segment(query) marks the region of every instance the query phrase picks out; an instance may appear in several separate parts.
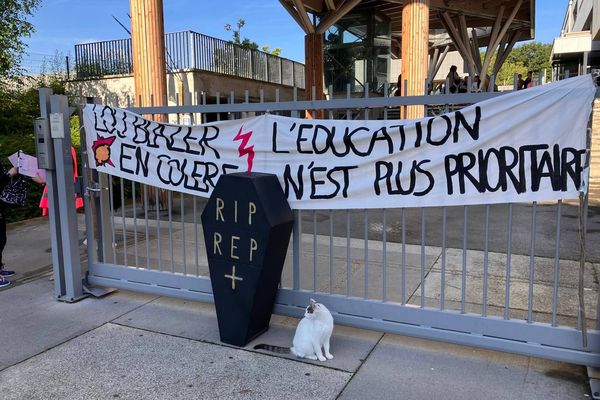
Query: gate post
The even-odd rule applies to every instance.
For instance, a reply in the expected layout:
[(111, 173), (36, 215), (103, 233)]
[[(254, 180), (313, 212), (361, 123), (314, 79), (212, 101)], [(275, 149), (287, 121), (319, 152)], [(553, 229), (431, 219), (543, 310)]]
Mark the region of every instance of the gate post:
[(75, 209), (75, 190), (73, 176), (73, 161), (71, 153), (70, 125), (69, 120), (70, 113), (66, 96), (52, 95), (50, 99), (51, 140), (54, 152), (55, 174), (50, 174), (48, 181), (49, 211), (51, 224), (50, 229), (56, 231), (55, 236), (57, 240), (52, 242), (53, 252), (60, 248), (61, 250), (58, 254), (61, 258), (53, 266), (55, 281), (55, 295), (59, 301), (74, 302), (85, 297), (83, 293), (82, 278), (77, 227), (77, 217)]
[[(86, 131), (84, 127), (83, 108), (85, 104), (101, 104), (100, 98), (86, 97), (84, 101), (80, 104), (79, 113), (82, 152), (81, 156), (84, 198), (85, 198), (86, 225), (87, 229), (88, 250), (93, 248), (90, 244), (96, 242), (96, 257), (95, 261), (106, 263), (109, 259), (111, 252), (112, 239), (108, 227), (110, 227), (110, 217), (107, 211), (110, 207), (109, 190), (109, 182), (106, 174), (99, 174), (97, 170), (89, 168), (88, 161)], [(94, 261), (93, 255), (93, 251), (88, 251), (88, 264)], [(90, 231), (94, 225), (93, 218), (95, 215), (95, 231)]]
[[(56, 210), (58, 203), (56, 193), (56, 172), (52, 169), (46, 169), (46, 179), (49, 213), (49, 225), (51, 244), (51, 252), (53, 269), (54, 285), (54, 296), (58, 299), (65, 294), (65, 288), (63, 268), (63, 252), (61, 240), (61, 232), (60, 225), (57, 220), (58, 214), (52, 210)], [(40, 117), (46, 121), (41, 123), (48, 124), (50, 111), (50, 98), (53, 93), (51, 88), (39, 88)], [(50, 143), (48, 157), (54, 159), (52, 146)]]

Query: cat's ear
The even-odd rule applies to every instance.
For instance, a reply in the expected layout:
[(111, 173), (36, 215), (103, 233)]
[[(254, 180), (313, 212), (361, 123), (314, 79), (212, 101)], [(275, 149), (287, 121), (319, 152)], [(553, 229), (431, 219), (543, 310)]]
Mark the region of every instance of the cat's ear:
[(315, 300), (311, 298), (309, 301), (310, 306), (313, 307), (315, 306), (316, 302)]

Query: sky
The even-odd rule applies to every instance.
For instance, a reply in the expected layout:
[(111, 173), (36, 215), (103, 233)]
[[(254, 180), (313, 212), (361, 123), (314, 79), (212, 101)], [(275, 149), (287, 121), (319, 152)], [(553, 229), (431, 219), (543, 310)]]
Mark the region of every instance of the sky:
[[(304, 33), (277, 0), (163, 0), (165, 32), (172, 32), (190, 30), (228, 40), (232, 34), (224, 29), (224, 25), (229, 23), (233, 26), (240, 19), (244, 19), (246, 23), (242, 30), (242, 37), (247, 37), (259, 44), (282, 49), (281, 56), (294, 60), (304, 62)], [(129, 0), (43, 0), (31, 20), (37, 31), (25, 41), (28, 46), (27, 54), (24, 58), (24, 67), (33, 73), (40, 72), (41, 66), (56, 54), (74, 55), (74, 44), (81, 43), (126, 38), (129, 34), (113, 19), (113, 15), (129, 28)], [(559, 35), (568, 2), (568, 0), (536, 0), (536, 21), (535, 40), (545, 43), (551, 43), (554, 37)]]

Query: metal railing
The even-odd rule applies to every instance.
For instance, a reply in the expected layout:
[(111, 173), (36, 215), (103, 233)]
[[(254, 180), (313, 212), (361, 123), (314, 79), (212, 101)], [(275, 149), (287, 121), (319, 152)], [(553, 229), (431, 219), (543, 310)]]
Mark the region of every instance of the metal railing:
[[(186, 69), (205, 71), (293, 87), (304, 88), (305, 84), (304, 64), (258, 50), (248, 49), (230, 42), (191, 31), (184, 31), (165, 34), (165, 41), (167, 70), (171, 72)], [(108, 41), (79, 44), (75, 45), (75, 66), (77, 79), (98, 78), (111, 75), (125, 75), (133, 73), (132, 43), (130, 38)]]
[[(586, 304), (591, 313), (583, 321), (577, 308), (575, 275), (565, 272), (574, 269), (579, 262), (577, 249), (560, 245), (578, 241), (578, 211), (587, 216), (587, 207), (557, 202), (445, 207), (348, 210), (311, 210), (295, 211), (294, 231), (274, 312), (299, 317), (311, 297), (333, 309), (336, 322), (358, 327), (470, 345), (593, 366), (600, 366), (600, 319), (594, 310), (600, 309), (597, 282), (591, 269), (585, 270)], [(96, 257), (90, 253), (89, 282), (96, 284), (200, 301), (213, 301), (199, 218), (206, 200), (185, 194), (161, 191), (135, 182), (100, 174), (99, 187), (106, 187), (98, 201), (99, 253)], [(412, 104), (452, 108), (457, 104), (470, 104), (504, 94), (498, 93), (476, 93), (410, 97), (369, 97), (368, 87), (363, 98), (351, 98), (349, 89), (346, 99), (261, 103), (202, 104), (165, 107), (138, 107), (129, 109), (140, 114), (168, 114), (171, 120), (199, 123), (225, 117), (230, 119), (267, 112), (298, 117), (306, 110), (324, 110), (325, 118), (388, 119), (390, 111)], [(590, 248), (587, 261), (599, 262), (600, 252)], [(582, 324), (588, 327), (588, 347), (582, 345)], [(88, 243), (94, 243), (94, 229), (88, 229)], [(85, 210), (91, 220), (92, 207)], [(598, 240), (589, 236), (588, 244)], [(156, 212), (159, 204), (165, 211)]]

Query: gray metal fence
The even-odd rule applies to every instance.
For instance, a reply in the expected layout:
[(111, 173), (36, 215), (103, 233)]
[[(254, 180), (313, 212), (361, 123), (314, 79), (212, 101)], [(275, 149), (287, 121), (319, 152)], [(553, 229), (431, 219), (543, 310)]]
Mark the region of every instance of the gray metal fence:
[[(183, 69), (201, 70), (272, 83), (303, 88), (305, 84), (304, 68), (303, 64), (258, 50), (248, 49), (234, 43), (191, 31), (183, 31), (165, 34), (166, 63), (168, 71), (175, 71)], [(133, 74), (132, 42), (130, 38), (116, 40), (79, 44), (75, 46), (75, 66), (77, 79), (98, 78), (109, 75)]]
[[(600, 215), (595, 208), (588, 218), (587, 205), (558, 202), (475, 206), (361, 210), (295, 211), (295, 225), (275, 309), (276, 313), (300, 317), (309, 298), (325, 303), (340, 324), (530, 355), (596, 367), (600, 367), (600, 340), (598, 283), (600, 248), (590, 247), (586, 263), (580, 263), (579, 238), (579, 212), (584, 213), (588, 243), (598, 243)], [(101, 174), (86, 184), (92, 188), (86, 206), (89, 244), (97, 238), (97, 253), (89, 246), (89, 282), (96, 284), (200, 301), (212, 302), (212, 295), (199, 215), (205, 204), (205, 199), (158, 189)], [(350, 98), (350, 92), (345, 99), (270, 103), (206, 104), (165, 107), (138, 107), (129, 109), (140, 114), (168, 114), (171, 119), (200, 123), (211, 117), (232, 119), (268, 112), (299, 116), (306, 110), (325, 110), (325, 118), (388, 118), (388, 113), (410, 104), (450, 107), (454, 104), (469, 104), (502, 94), (489, 93), (408, 97)], [(578, 304), (580, 267), (583, 275), (583, 300), (588, 316), (582, 319)], [(582, 331), (585, 325), (587, 342), (584, 347)]]

